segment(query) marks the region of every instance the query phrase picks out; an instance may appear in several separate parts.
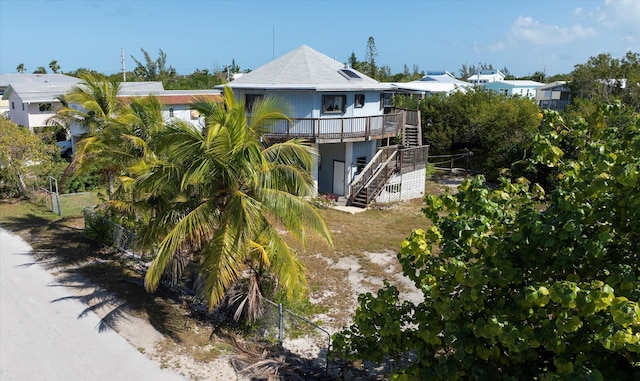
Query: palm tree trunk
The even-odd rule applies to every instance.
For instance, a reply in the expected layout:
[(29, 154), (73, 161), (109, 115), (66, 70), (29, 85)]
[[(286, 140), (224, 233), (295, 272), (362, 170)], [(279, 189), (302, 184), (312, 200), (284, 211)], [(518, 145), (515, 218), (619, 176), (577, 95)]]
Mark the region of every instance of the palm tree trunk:
[(107, 171), (108, 192), (108, 198), (111, 200), (114, 193), (114, 172), (110, 170)]

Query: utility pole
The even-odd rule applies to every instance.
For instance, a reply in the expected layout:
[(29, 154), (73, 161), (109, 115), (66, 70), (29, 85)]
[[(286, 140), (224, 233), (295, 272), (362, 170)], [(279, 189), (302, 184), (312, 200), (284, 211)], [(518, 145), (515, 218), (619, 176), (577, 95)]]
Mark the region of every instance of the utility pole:
[(121, 48), (121, 56), (122, 68), (123, 82), (126, 82), (126, 74), (125, 63), (124, 48)]

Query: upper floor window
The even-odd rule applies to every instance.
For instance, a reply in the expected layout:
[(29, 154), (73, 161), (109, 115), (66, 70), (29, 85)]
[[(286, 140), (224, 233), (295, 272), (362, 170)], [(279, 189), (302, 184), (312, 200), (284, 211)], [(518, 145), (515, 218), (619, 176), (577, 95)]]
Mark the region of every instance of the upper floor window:
[(52, 106), (51, 103), (40, 103), (38, 107), (40, 112), (48, 112), (52, 110)]
[(174, 117), (174, 110), (173, 108), (169, 108), (169, 117)]
[(355, 94), (355, 98), (354, 105), (355, 108), (360, 108), (364, 107), (365, 99), (365, 95), (363, 94)]
[(322, 113), (344, 113), (345, 111), (346, 99), (346, 95), (322, 95)]
[(247, 112), (251, 112), (251, 111), (256, 103), (262, 100), (263, 96), (262, 94), (246, 94), (245, 97), (245, 108)]
[(15, 109), (15, 104), (12, 100), (11, 104), (11, 108), (14, 109)]

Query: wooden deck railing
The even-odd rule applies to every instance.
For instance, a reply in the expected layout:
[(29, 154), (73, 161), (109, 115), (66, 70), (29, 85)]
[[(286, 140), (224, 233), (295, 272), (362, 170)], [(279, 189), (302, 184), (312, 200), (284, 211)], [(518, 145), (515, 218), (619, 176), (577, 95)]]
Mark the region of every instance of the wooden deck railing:
[(403, 125), (403, 112), (398, 112), (384, 115), (361, 117), (333, 118), (294, 118), (290, 121), (278, 121), (268, 127), (269, 131), (264, 135), (268, 140), (286, 140), (292, 138), (300, 138), (312, 140), (319, 143), (354, 141), (363, 141), (397, 136)]
[(364, 188), (366, 184), (376, 173), (384, 163), (394, 156), (397, 150), (397, 146), (381, 147), (372, 159), (365, 167), (358, 176), (354, 179), (350, 185), (350, 191), (349, 195), (353, 197)]

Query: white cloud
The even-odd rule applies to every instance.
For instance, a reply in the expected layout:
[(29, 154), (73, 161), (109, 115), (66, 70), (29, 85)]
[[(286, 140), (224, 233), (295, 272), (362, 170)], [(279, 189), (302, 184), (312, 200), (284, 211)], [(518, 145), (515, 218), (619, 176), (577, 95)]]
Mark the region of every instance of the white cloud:
[(606, 27), (617, 29), (632, 29), (630, 30), (640, 31), (640, 1), (636, 0), (604, 0), (603, 5), (590, 13), (591, 17)]
[(571, 26), (545, 25), (539, 22), (530, 17), (526, 17), (520, 16), (513, 24), (507, 39), (512, 42), (524, 42), (538, 45), (565, 44), (576, 40), (594, 37), (598, 35), (597, 31), (593, 28), (589, 27), (584, 27), (578, 24)]

